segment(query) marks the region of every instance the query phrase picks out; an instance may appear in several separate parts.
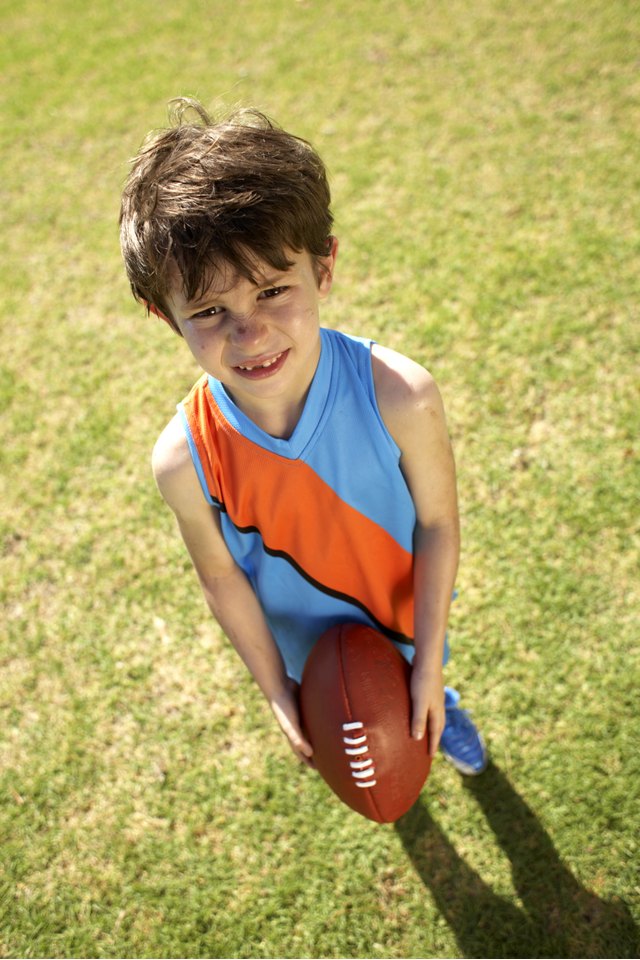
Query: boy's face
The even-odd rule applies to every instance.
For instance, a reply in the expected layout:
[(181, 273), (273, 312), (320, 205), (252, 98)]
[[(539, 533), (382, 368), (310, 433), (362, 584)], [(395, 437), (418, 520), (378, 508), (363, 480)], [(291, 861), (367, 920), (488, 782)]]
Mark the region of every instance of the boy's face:
[(306, 251), (300, 253), (286, 252), (293, 265), (282, 273), (265, 263), (257, 262), (253, 281), (237, 274), (231, 266), (217, 273), (202, 297), (195, 301), (187, 301), (177, 283), (169, 299), (171, 312), (194, 357), (203, 370), (222, 382), (238, 406), (248, 415), (258, 419), (263, 411), (277, 407), (281, 411), (300, 408), (315, 372), (320, 354), (319, 304), (330, 292), (338, 242), (334, 240), (330, 254), (317, 264)]

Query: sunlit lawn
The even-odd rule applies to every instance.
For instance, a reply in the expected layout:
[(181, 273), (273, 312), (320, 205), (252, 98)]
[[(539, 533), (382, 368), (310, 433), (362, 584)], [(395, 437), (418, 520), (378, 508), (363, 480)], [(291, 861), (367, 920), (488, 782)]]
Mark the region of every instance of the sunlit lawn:
[[(636, 957), (638, 909), (638, 394), (640, 22), (633, 2), (342, 2), (327, 7), (310, 0), (149, 3), (6, 0), (2, 5), (2, 319), (1, 396), (3, 638), (0, 644), (1, 956), (66, 957)], [(323, 321), (402, 349), (430, 367), (444, 393), (458, 462), (464, 541), (457, 602), (451, 617), (451, 675), (489, 741), (495, 766), (481, 779), (466, 785), (439, 759), (417, 807), (395, 827), (370, 824), (340, 805), (316, 776), (296, 767), (259, 694), (205, 609), (185, 553), (149, 474), (149, 449), (198, 372), (180, 341), (136, 307), (127, 290), (117, 247), (118, 196), (127, 165), (147, 129), (165, 123), (167, 99), (186, 92), (214, 107), (254, 104), (318, 146), (330, 169), (341, 252), (337, 281)]]

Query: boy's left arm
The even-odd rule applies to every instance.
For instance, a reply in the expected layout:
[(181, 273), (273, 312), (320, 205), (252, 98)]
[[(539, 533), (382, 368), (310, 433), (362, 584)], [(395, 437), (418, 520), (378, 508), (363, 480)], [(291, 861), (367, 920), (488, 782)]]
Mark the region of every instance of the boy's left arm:
[(429, 755), (435, 755), (445, 721), (443, 668), (442, 664), (449, 609), (458, 565), (460, 542), (455, 467), (442, 401), (435, 381), (424, 368), (394, 351), (375, 345), (372, 349), (374, 379), (379, 408), (386, 426), (402, 452), (400, 464), (415, 505), (417, 521), (414, 539), (415, 639), (416, 650), (411, 677), (412, 715), (411, 731), (414, 737), (421, 738), (427, 732)]

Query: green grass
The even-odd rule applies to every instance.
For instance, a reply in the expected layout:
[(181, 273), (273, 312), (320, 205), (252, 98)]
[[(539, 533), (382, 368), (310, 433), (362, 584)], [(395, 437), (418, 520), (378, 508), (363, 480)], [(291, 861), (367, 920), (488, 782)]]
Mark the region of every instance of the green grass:
[[(639, 9), (631, 0), (389, 2), (291, 0), (149, 3), (2, 0), (2, 333), (0, 400), (2, 623), (0, 686), (0, 955), (35, 957), (633, 957), (638, 953), (638, 504), (638, 304), (640, 297)], [(147, 463), (154, 439), (197, 374), (183, 344), (137, 308), (129, 296), (119, 257), (115, 219), (127, 162), (148, 129), (166, 123), (166, 100), (178, 94), (197, 95), (213, 108), (253, 103), (316, 144), (329, 165), (342, 256), (325, 323), (375, 337), (425, 362), (443, 388), (458, 461), (463, 529), (460, 597), (451, 616), (451, 675), (489, 740), (494, 766), (482, 779), (466, 785), (439, 760), (417, 807), (394, 828), (367, 823), (338, 804), (318, 778), (296, 767), (257, 692), (207, 613), (170, 516), (155, 491)]]

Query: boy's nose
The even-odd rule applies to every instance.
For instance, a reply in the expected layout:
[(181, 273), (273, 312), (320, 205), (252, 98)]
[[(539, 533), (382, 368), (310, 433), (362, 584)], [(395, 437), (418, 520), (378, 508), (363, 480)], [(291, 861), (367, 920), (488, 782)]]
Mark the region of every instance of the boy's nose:
[(231, 332), (231, 336), (234, 342), (243, 343), (248, 343), (258, 341), (264, 336), (265, 326), (256, 316), (246, 314), (233, 316), (233, 323)]

